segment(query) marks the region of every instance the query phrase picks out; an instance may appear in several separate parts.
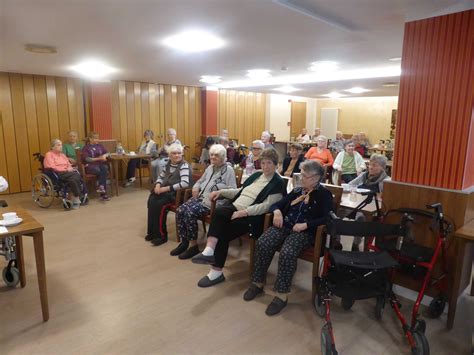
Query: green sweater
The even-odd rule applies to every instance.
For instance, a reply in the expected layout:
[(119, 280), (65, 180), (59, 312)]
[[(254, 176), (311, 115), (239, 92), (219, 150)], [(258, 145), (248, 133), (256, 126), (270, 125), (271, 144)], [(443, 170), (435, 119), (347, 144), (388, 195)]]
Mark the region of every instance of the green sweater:
[(84, 144), (82, 143), (76, 143), (74, 147), (72, 144), (66, 143), (67, 144), (63, 144), (63, 152), (67, 157), (75, 160), (76, 158), (76, 146), (77, 148), (78, 146), (81, 151), (84, 146)]

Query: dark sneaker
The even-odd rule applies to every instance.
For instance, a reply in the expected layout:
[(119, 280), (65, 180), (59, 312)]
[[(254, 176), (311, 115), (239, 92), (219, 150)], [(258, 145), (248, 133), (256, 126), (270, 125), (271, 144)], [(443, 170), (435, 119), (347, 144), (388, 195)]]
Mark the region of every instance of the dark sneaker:
[(151, 240), (151, 243), (155, 246), (159, 246), (167, 242), (167, 239), (159, 238), (155, 238)]
[(281, 310), (287, 306), (287, 301), (284, 301), (278, 297), (274, 297), (274, 298), (272, 301), (268, 306), (265, 312), (268, 316), (276, 315), (277, 314), (281, 312)]
[(245, 301), (249, 301), (253, 300), (256, 296), (262, 293), (263, 293), (263, 287), (259, 287), (256, 285), (252, 283), (245, 293), (244, 294), (243, 298)]
[(147, 234), (144, 239), (147, 241), (152, 241), (150, 240), (154, 239), (153, 235)]
[(196, 264), (213, 264), (215, 263), (215, 259), (214, 255), (208, 256), (206, 256), (201, 253), (198, 254), (192, 258), (192, 262)]
[(198, 254), (199, 254), (199, 249), (198, 245), (196, 245), (192, 247), (179, 254), (179, 259), (183, 260), (192, 258)]
[(101, 195), (100, 198), (101, 201), (110, 201), (110, 197), (106, 194), (105, 193)]
[(186, 251), (189, 245), (189, 242), (185, 241), (187, 242), (182, 241), (177, 247), (173, 249), (170, 253), (171, 256), (175, 256), (179, 255), (185, 251)]
[(204, 288), (212, 286), (222, 282), (225, 281), (225, 278), (223, 274), (222, 273), (219, 277), (211, 281), (207, 275), (198, 281), (198, 286)]

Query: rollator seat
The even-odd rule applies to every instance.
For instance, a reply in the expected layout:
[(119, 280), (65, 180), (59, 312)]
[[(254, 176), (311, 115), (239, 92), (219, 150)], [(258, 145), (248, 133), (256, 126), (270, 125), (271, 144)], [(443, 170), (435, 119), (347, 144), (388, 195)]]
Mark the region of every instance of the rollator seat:
[(397, 266), (398, 264), (386, 251), (378, 252), (355, 252), (349, 251), (331, 250), (330, 255), (332, 259), (337, 266), (342, 265), (347, 266), (352, 268), (376, 270), (390, 268)]
[[(400, 257), (408, 258), (417, 262), (429, 262), (432, 258), (435, 251), (431, 248), (427, 247), (414, 243), (406, 242), (402, 244), (400, 252)], [(377, 242), (377, 246), (382, 249), (387, 251), (392, 252), (396, 251), (396, 239), (391, 239), (381, 242)]]

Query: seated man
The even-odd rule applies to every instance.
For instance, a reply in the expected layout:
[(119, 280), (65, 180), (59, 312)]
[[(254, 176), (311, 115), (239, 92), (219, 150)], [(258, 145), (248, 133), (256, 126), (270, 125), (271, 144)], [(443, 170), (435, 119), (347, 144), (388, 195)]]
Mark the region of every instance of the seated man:
[(325, 178), (325, 169), (321, 164), (315, 161), (309, 160), (301, 164), (302, 187), (297, 187), (287, 196), (273, 205), (270, 210), (274, 212), (273, 226), (266, 230), (256, 243), (253, 272), (251, 276), (252, 283), (244, 295), (244, 300), (248, 301), (252, 300), (259, 294), (263, 292), (265, 276), (277, 249), (281, 246), (279, 257), (278, 271), (274, 289), (277, 295), (266, 309), (266, 315), (274, 315), (280, 312), (287, 304), (288, 295), (291, 289), (291, 282), (297, 267), (297, 259), (302, 250), (313, 243), (317, 226), (325, 224), (329, 213), (332, 209), (332, 193), (319, 183)]
[[(152, 130), (147, 129), (144, 133), (144, 139), (138, 149), (138, 153), (143, 154), (151, 154), (152, 151), (156, 151), (156, 144), (153, 140), (154, 135)], [(135, 158), (137, 159), (130, 159), (127, 166), (127, 181), (123, 187), (128, 187), (132, 185), (135, 180), (135, 172), (137, 167), (139, 163), (147, 165), (149, 160), (145, 159)]]
[(83, 143), (78, 142), (78, 135), (76, 131), (72, 130), (68, 132), (68, 142), (64, 144), (63, 145), (63, 152), (69, 160), (73, 166), (77, 164), (76, 160), (77, 158), (76, 154), (76, 150), (80, 150), (84, 147)]
[(280, 200), (285, 192), (285, 186), (283, 180), (276, 171), (278, 160), (278, 155), (275, 149), (265, 149), (262, 153), (261, 158), (262, 172), (257, 172), (248, 178), (240, 189), (229, 189), (211, 192), (210, 197), (211, 201), (221, 197), (227, 198), (214, 212), (209, 228), (206, 248), (192, 259), (192, 263), (213, 265), (210, 272), (198, 282), (198, 287), (208, 287), (224, 281), (223, 269), (227, 256), (230, 241), (248, 232), (252, 238), (258, 238), (262, 232), (264, 215), (268, 211), (272, 204)]
[(163, 147), (159, 150), (156, 150), (156, 144), (154, 149), (151, 150), (151, 153), (154, 159), (151, 163), (151, 169), (150, 167), (152, 177), (152, 181), (155, 183), (163, 168), (165, 167), (169, 160), (167, 150), (170, 146), (174, 144), (178, 144), (183, 145), (176, 137), (176, 130), (170, 127), (167, 131), (167, 140)]
[(51, 145), (51, 150), (46, 153), (43, 162), (44, 168), (53, 170), (58, 176), (60, 180), (66, 183), (71, 190), (72, 198), (71, 204), (73, 209), (78, 209), (81, 204), (80, 198), (81, 196), (81, 177), (78, 171), (72, 167), (72, 164), (63, 152), (63, 148), (61, 140), (57, 139), (53, 139)]
[(234, 148), (230, 147), (228, 138), (224, 137), (220, 137), (218, 143), (224, 146), (226, 150), (226, 158), (228, 163), (234, 164), (235, 150)]
[(104, 146), (98, 142), (99, 138), (99, 134), (95, 132), (90, 132), (88, 137), (87, 142), (82, 151), (82, 162), (88, 165), (85, 168), (86, 174), (97, 175), (98, 184), (97, 193), (99, 193), (101, 201), (106, 201), (110, 200), (106, 192), (106, 186), (108, 171), (108, 166), (107, 159), (109, 154)]
[(147, 234), (144, 240), (151, 241), (156, 246), (161, 245), (168, 241), (166, 223), (166, 218), (169, 206), (175, 203), (176, 191), (188, 187), (190, 180), (190, 171), (189, 164), (183, 158), (183, 147), (178, 142), (167, 147), (168, 154), (170, 158), (164, 168), (161, 172), (152, 191), (149, 196), (147, 204), (148, 211), (147, 224)]

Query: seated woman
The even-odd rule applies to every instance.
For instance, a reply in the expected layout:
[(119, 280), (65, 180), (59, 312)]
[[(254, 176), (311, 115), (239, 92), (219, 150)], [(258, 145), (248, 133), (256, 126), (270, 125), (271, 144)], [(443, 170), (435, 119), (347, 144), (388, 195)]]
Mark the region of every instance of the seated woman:
[(81, 196), (81, 177), (78, 171), (72, 167), (72, 164), (65, 154), (62, 153), (63, 149), (61, 140), (57, 139), (53, 139), (51, 143), (51, 150), (46, 153), (43, 162), (44, 168), (53, 170), (58, 176), (60, 180), (64, 182), (69, 186), (72, 196), (72, 209), (78, 209), (81, 204), (80, 198)]
[(199, 163), (207, 166), (210, 164), (210, 147), (216, 143), (213, 137), (207, 137), (205, 143), (205, 144), (201, 151), (201, 155), (199, 161)]
[(303, 128), (301, 133), (296, 137), (296, 141), (299, 143), (307, 143), (311, 141), (311, 139), (308, 133), (306, 128)]
[(82, 151), (82, 160), (84, 164), (87, 164), (85, 170), (87, 174), (96, 175), (98, 180), (97, 194), (99, 192), (101, 201), (106, 201), (110, 200), (106, 192), (106, 184), (108, 172), (108, 166), (107, 159), (109, 154), (104, 146), (98, 142), (99, 138), (99, 134), (95, 132), (90, 132), (88, 136), (87, 142)]
[(173, 256), (179, 255), (179, 259), (188, 259), (199, 253), (197, 242), (198, 234), (198, 219), (208, 214), (211, 208), (211, 202), (209, 198), (210, 193), (214, 191), (218, 191), (223, 189), (236, 188), (236, 182), (235, 173), (232, 165), (226, 162), (226, 150), (224, 145), (216, 144), (210, 147), (210, 159), (211, 165), (207, 168), (202, 176), (194, 185), (192, 191), (192, 198), (177, 208), (176, 212), (177, 232), (181, 242), (178, 246), (169, 253)]
[(230, 147), (228, 138), (224, 137), (220, 137), (218, 143), (224, 146), (226, 150), (226, 156), (227, 162), (228, 162), (233, 165), (234, 164), (235, 150), (233, 147)]
[(354, 151), (354, 144), (351, 139), (344, 142), (344, 150), (337, 155), (333, 165), (333, 168), (341, 173), (341, 178), (342, 182), (347, 183), (356, 178), (362, 171), (366, 169), (365, 163), (362, 157), (358, 152)]
[(354, 150), (359, 153), (362, 157), (364, 157), (366, 152), (366, 147), (362, 145), (361, 144), (360, 135), (358, 134), (354, 134), (351, 139), (353, 141), (354, 145)]
[(305, 159), (317, 161), (325, 167), (332, 166), (334, 162), (333, 156), (329, 149), (327, 149), (327, 143), (328, 139), (325, 136), (321, 135), (316, 138), (317, 147), (311, 147), (305, 155)]
[(269, 148), (263, 151), (261, 155), (261, 162), (262, 172), (256, 172), (248, 178), (240, 189), (229, 189), (212, 192), (209, 197), (211, 201), (220, 197), (227, 198), (214, 211), (209, 228), (206, 247), (203, 252), (198, 254), (192, 259), (192, 263), (203, 264), (213, 264), (210, 272), (198, 282), (198, 287), (208, 287), (224, 281), (223, 269), (227, 257), (229, 242), (248, 232), (252, 238), (258, 238), (262, 232), (264, 215), (270, 209), (271, 205), (281, 199), (285, 191), (285, 186), (283, 180), (276, 171), (278, 156), (276, 150)]
[[(143, 135), (144, 139), (138, 149), (138, 153), (143, 154), (151, 154), (152, 151), (156, 151), (156, 144), (153, 140), (154, 134), (150, 129), (146, 129)], [(135, 159), (130, 159), (127, 165), (127, 181), (124, 185), (125, 188), (131, 186), (136, 179), (135, 176), (135, 172), (138, 165), (141, 162), (142, 165), (148, 165), (148, 159), (142, 159), (139, 158)]]
[(72, 130), (68, 132), (68, 142), (64, 144), (63, 145), (63, 152), (69, 160), (70, 161), (72, 165), (76, 165), (76, 158), (77, 160), (76, 150), (80, 150), (84, 147), (83, 143), (78, 142), (78, 135), (76, 131)]
[(243, 159), (240, 165), (243, 168), (245, 168), (245, 174), (250, 175), (257, 170), (261, 170), (261, 162), (260, 160), (262, 152), (266, 145), (260, 140), (256, 140), (252, 142), (251, 151), (245, 159)]
[(161, 149), (157, 150), (156, 146), (155, 144), (155, 148), (150, 151), (154, 159), (151, 163), (150, 169), (152, 177), (152, 181), (155, 183), (163, 168), (165, 167), (169, 160), (168, 153), (168, 149), (171, 145), (176, 144), (182, 144), (176, 137), (176, 130), (170, 127), (167, 131), (167, 141)]
[(296, 143), (290, 145), (289, 154), (283, 161), (282, 168), (280, 174), (287, 177), (292, 177), (294, 173), (300, 173), (300, 165), (304, 160), (304, 156), (302, 155), (303, 149), (303, 145)]
[(332, 193), (320, 184), (325, 175), (325, 168), (317, 162), (309, 160), (301, 163), (302, 187), (295, 188), (290, 194), (273, 205), (270, 210), (274, 213), (273, 226), (266, 230), (257, 241), (254, 262), (254, 268), (251, 277), (252, 283), (242, 298), (247, 301), (253, 300), (257, 295), (263, 292), (265, 276), (277, 249), (281, 246), (279, 257), (278, 270), (274, 289), (277, 294), (266, 310), (266, 315), (274, 315), (280, 312), (287, 304), (288, 293), (290, 292), (292, 279), (297, 267), (297, 259), (302, 250), (314, 242), (315, 232), (318, 226), (325, 224), (329, 213), (332, 209)]
[(147, 234), (144, 240), (151, 241), (156, 246), (162, 245), (168, 240), (167, 236), (166, 219), (169, 206), (175, 204), (176, 191), (188, 187), (190, 180), (190, 171), (189, 164), (183, 158), (183, 148), (179, 142), (171, 145), (167, 148), (168, 154), (170, 158), (165, 166), (162, 170), (148, 199), (147, 206), (148, 210), (147, 229)]

